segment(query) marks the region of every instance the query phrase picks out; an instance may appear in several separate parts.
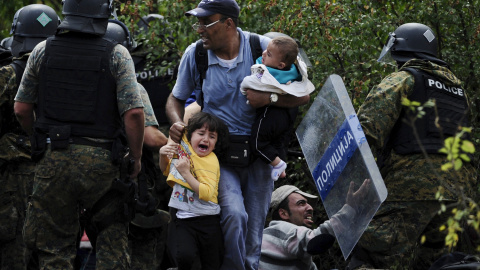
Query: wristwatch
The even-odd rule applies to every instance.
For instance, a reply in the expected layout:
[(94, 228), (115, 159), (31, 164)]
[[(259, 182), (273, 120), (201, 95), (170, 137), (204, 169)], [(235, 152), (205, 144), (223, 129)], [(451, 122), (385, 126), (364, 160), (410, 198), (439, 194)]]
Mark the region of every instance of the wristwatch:
[(273, 104), (277, 102), (278, 100), (278, 95), (275, 93), (271, 93), (270, 98), (270, 104)]

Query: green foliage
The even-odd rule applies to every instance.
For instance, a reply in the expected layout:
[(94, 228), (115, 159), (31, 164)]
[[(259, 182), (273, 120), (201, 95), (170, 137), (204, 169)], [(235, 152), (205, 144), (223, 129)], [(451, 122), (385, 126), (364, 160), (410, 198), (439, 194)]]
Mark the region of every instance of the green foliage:
[[(448, 62), (452, 70), (464, 83), (463, 87), (469, 98), (473, 122), (470, 142), (460, 140), (455, 137), (447, 139), (445, 149), (449, 154), (449, 164), (445, 167), (458, 168), (461, 162), (467, 161), (465, 153), (474, 153), (473, 162), (478, 169), (479, 153), (473, 151), (480, 146), (480, 129), (478, 120), (480, 116), (480, 0), (376, 1), (338, 0), (237, 0), (241, 8), (239, 27), (245, 30), (262, 34), (272, 31), (284, 33), (298, 39), (313, 66), (308, 72), (316, 88), (320, 89), (327, 77), (334, 72), (343, 78), (353, 104), (356, 109), (362, 104), (370, 89), (380, 82), (383, 77), (394, 71), (395, 67), (376, 61), (389, 32), (394, 31), (399, 25), (409, 22), (416, 22), (428, 25), (437, 33), (439, 44), (439, 57)], [(195, 7), (200, 0), (152, 0), (134, 1), (116, 0), (120, 19), (126, 23), (140, 45), (147, 51), (149, 59), (153, 62), (161, 59), (163, 68), (168, 69), (177, 65), (178, 61), (186, 47), (197, 39), (198, 35), (190, 27), (197, 19), (184, 16), (185, 12)], [(303, 158), (291, 156), (288, 161), (288, 179), (276, 181), (276, 186), (287, 183), (297, 185), (302, 189), (316, 194), (316, 188)], [(61, 0), (46, 1), (34, 0), (0, 0), (0, 39), (7, 36), (15, 11), (24, 5), (38, 2), (50, 4), (61, 15)], [(146, 33), (139, 33), (136, 25), (140, 18), (150, 13), (157, 13), (165, 16), (165, 23), (155, 25)], [(334, 249), (322, 259), (321, 269), (344, 268), (343, 260), (331, 259), (339, 251)], [(476, 217), (470, 220), (478, 231), (479, 216), (477, 208), (461, 216)], [(316, 208), (318, 223), (327, 217), (320, 203)], [(290, 148), (295, 151), (300, 151), (298, 144), (293, 140)], [(301, 116), (310, 106), (303, 106)], [(424, 110), (416, 108), (420, 114)]]
[[(464, 233), (466, 225), (478, 233), (480, 230), (480, 208), (478, 204), (474, 201), (468, 199), (468, 203), (460, 203), (458, 206), (451, 209), (451, 214), (446, 223), (440, 226), (439, 231), (447, 231), (445, 239), (445, 245), (451, 250), (456, 247), (462, 234)], [(447, 211), (445, 204), (443, 204), (439, 214)], [(480, 245), (473, 248), (475, 248), (477, 252), (480, 251)], [(439, 191), (438, 196), (440, 200), (442, 191)], [(425, 236), (422, 236), (422, 243), (426, 240)]]
[(423, 105), (421, 104), (417, 101), (411, 101), (407, 98), (402, 98), (402, 105), (406, 107), (413, 113), (414, 113), (414, 120), (420, 118), (422, 118), (426, 113), (423, 108), (431, 108), (435, 106), (435, 101), (433, 100), (429, 100), (425, 103)]
[[(442, 231), (447, 230), (447, 234), (445, 240), (445, 245), (451, 249), (457, 246), (459, 240), (459, 236), (463, 233), (465, 223), (479, 233), (480, 210), (479, 205), (473, 200), (464, 196), (462, 186), (457, 191), (457, 195), (460, 199), (458, 205), (451, 210), (452, 215), (448, 219), (446, 224), (442, 225), (439, 229)], [(471, 133), (471, 128), (463, 127), (455, 136), (445, 139), (445, 143), (443, 148), (438, 151), (447, 155), (447, 163), (443, 164), (441, 168), (444, 171), (453, 169), (457, 171), (463, 166), (463, 162), (470, 162), (471, 160), (468, 154), (473, 154), (475, 151), (475, 147), (472, 142), (462, 139), (465, 133)], [(443, 199), (443, 189), (439, 189), (436, 196), (441, 203)], [(446, 205), (442, 202), (440, 212), (445, 212), (447, 209)], [(480, 251), (480, 246), (476, 246), (477, 251)]]
[(448, 137), (445, 141), (444, 147), (438, 151), (447, 155), (447, 162), (440, 168), (444, 171), (454, 168), (455, 170), (459, 170), (462, 166), (464, 162), (470, 162), (471, 160), (468, 154), (473, 154), (475, 151), (475, 147), (471, 141), (461, 139), (465, 133), (471, 133), (471, 128), (462, 127), (462, 130), (453, 137)]
[[(129, 0), (125, 3), (120, 3), (118, 9), (118, 19), (126, 24), (133, 36), (137, 44), (137, 48), (131, 55), (145, 55), (148, 60), (147, 69), (154, 69), (158, 70), (160, 74), (166, 74), (171, 70), (175, 69), (181, 56), (181, 51), (177, 45), (172, 34), (176, 31), (166, 19), (160, 20), (156, 20), (149, 22), (145, 21), (144, 17), (150, 14), (159, 14), (159, 5), (154, 1), (146, 1), (132, 4)], [(148, 24), (148, 28), (139, 29), (139, 23)]]
[[(471, 198), (466, 197), (463, 191), (463, 187), (457, 187), (453, 190), (459, 201), (451, 211), (452, 215), (448, 218), (447, 223), (442, 225), (439, 229), (441, 231), (447, 230), (445, 241), (445, 245), (451, 250), (456, 247), (461, 235), (464, 231), (465, 223), (473, 227), (478, 231), (478, 218), (480, 215), (478, 204)], [(464, 139), (466, 133), (471, 133), (472, 128), (468, 127), (460, 127), (460, 131), (456, 133), (454, 137), (449, 137), (444, 140), (444, 147), (439, 150), (439, 152), (445, 154), (447, 163), (441, 165), (441, 170), (445, 171), (453, 169), (456, 171), (460, 170), (464, 163), (472, 161), (468, 155), (475, 153), (475, 146), (471, 141)], [(414, 122), (425, 115), (424, 108), (433, 108), (436, 113), (435, 101), (430, 100), (423, 104), (403, 98), (402, 105), (407, 107), (412, 114), (411, 118), (408, 122), (414, 129), (414, 134), (417, 134), (414, 126)], [(444, 188), (440, 186), (435, 198), (441, 202), (441, 208), (438, 214), (447, 211), (447, 206), (443, 201)], [(421, 238), (422, 245), (427, 239), (424, 234)], [(480, 251), (480, 245), (476, 248)]]

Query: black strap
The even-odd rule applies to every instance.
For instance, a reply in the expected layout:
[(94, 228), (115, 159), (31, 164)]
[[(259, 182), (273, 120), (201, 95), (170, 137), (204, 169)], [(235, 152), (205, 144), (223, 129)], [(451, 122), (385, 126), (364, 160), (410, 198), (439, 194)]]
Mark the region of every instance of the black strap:
[[(197, 68), (200, 74), (200, 94), (196, 97), (197, 104), (203, 108), (203, 81), (206, 77), (206, 73), (208, 68), (208, 54), (207, 50), (203, 47), (203, 43), (201, 39), (196, 42), (195, 55), (195, 60)], [(259, 35), (254, 33), (250, 33), (249, 43), (250, 45), (253, 61), (262, 55), (263, 51), (262, 47), (261, 47)]]
[(16, 74), (16, 82), (17, 86), (19, 86), (26, 66), (27, 61), (25, 60), (14, 60), (11, 64), (11, 65), (14, 69)]
[(13, 58), (11, 51), (0, 47), (0, 67), (5, 66), (11, 63)]
[(208, 54), (207, 50), (203, 47), (203, 43), (201, 39), (196, 42), (195, 59), (196, 65), (198, 70), (200, 74), (200, 92), (198, 97), (197, 95), (197, 101), (196, 99), (197, 104), (203, 108), (203, 81), (206, 77), (206, 73), (208, 68)]
[(255, 34), (256, 33), (251, 33), (250, 35), (250, 39), (249, 39), (251, 51), (254, 63), (256, 59), (262, 55), (263, 51), (262, 47), (261, 47), (259, 35)]
[(69, 139), (69, 143), (74, 144), (89, 146), (96, 147), (100, 147), (111, 151), (112, 149), (112, 143), (114, 142), (98, 142), (87, 139), (80, 137), (70, 137)]

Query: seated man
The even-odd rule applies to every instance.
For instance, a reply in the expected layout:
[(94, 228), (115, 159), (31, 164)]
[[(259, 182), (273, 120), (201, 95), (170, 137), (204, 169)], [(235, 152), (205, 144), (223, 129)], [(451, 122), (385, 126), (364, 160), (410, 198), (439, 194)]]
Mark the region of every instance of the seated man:
[(359, 201), (365, 194), (371, 181), (367, 178), (356, 192), (353, 191), (353, 181), (351, 184), (347, 196), (345, 205), (331, 219), (326, 221), (313, 230), (311, 229), (313, 224), (313, 207), (308, 203), (308, 199), (312, 200), (319, 197), (306, 193), (291, 185), (285, 185), (278, 188), (273, 192), (270, 206), (272, 210), (272, 220), (267, 228), (264, 229), (261, 251), (259, 270), (302, 269), (316, 270), (317, 268), (312, 259), (312, 255), (318, 254), (327, 249), (334, 243), (334, 233), (330, 222), (338, 222), (348, 227), (350, 222), (356, 214), (356, 210), (352, 207), (359, 205)]

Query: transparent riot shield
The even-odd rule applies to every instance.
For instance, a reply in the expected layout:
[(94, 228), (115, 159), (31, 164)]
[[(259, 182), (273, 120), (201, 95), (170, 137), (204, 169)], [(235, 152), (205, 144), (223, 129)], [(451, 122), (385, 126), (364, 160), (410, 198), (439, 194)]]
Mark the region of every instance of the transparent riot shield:
[[(342, 80), (338, 75), (331, 75), (323, 86), (309, 110), (296, 130), (297, 137), (327, 213), (345, 260), (349, 255), (358, 241), (381, 204), (386, 199), (387, 191), (373, 156)], [(355, 190), (359, 188), (366, 178), (372, 179), (364, 196), (357, 205), (351, 205), (355, 213), (343, 218), (337, 219), (339, 212), (345, 204), (350, 182), (355, 182)]]

